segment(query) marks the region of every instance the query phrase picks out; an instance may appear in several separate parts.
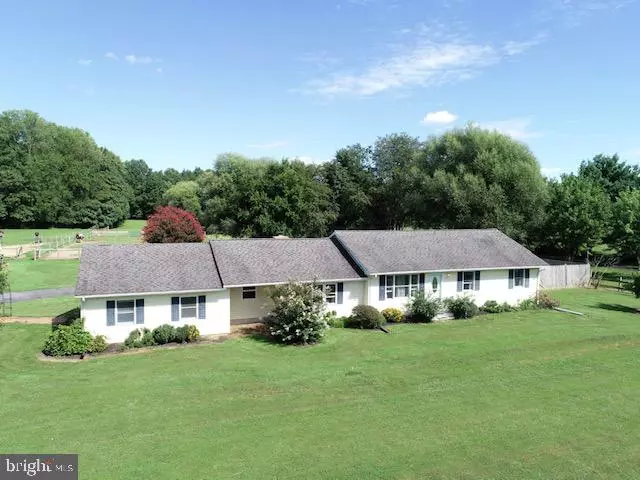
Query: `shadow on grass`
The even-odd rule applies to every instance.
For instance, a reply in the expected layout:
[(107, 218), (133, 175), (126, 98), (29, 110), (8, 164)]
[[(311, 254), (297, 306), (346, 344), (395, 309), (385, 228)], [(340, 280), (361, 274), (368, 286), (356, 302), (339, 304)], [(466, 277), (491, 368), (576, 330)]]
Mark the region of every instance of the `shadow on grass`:
[(80, 318), (80, 308), (75, 308), (68, 311), (58, 315), (52, 319), (52, 330), (56, 328), (60, 325), (70, 325), (73, 320)]
[(626, 313), (631, 313), (640, 314), (640, 309), (618, 304), (613, 304), (597, 303), (596, 308), (612, 311), (616, 311)]

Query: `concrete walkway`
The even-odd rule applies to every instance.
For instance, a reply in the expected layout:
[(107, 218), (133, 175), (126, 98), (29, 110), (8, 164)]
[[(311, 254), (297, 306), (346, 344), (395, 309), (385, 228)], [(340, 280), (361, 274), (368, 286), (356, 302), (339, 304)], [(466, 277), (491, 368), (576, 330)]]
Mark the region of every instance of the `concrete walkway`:
[(69, 296), (74, 294), (74, 287), (68, 287), (64, 288), (47, 289), (27, 291), (17, 292), (12, 292), (12, 301), (17, 302), (50, 298), (60, 297), (65, 296)]

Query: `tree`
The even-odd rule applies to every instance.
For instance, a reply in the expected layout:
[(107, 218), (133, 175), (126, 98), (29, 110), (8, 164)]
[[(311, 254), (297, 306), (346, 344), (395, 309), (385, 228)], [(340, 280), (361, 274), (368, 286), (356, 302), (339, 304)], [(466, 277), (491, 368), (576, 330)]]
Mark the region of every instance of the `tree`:
[(580, 254), (588, 251), (602, 241), (608, 230), (607, 222), (611, 209), (610, 201), (603, 188), (589, 179), (572, 175), (564, 175), (560, 181), (551, 182), (551, 201), (548, 207), (545, 231), (547, 236), (546, 245), (558, 249), (571, 259)]
[(198, 218), (201, 214), (201, 209), (199, 195), (199, 184), (195, 181), (180, 181), (168, 189), (165, 193), (163, 199), (165, 204), (183, 209), (192, 213)]
[(168, 183), (161, 172), (154, 172), (143, 159), (135, 159), (124, 162), (127, 183), (128, 183), (132, 190), (131, 213), (131, 218), (142, 219), (146, 218), (154, 211), (156, 207), (162, 204), (163, 195), (168, 187)]
[(506, 135), (470, 125), (462, 129), (454, 129), (436, 137), (432, 137), (425, 143), (420, 163), (420, 185), (416, 190), (420, 195), (417, 204), (416, 226), (423, 227), (458, 228), (480, 228), (495, 227), (519, 241), (530, 244), (533, 240), (533, 234), (544, 220), (545, 207), (548, 201), (548, 191), (546, 182), (540, 171), (540, 165), (528, 147)]
[(632, 255), (636, 260), (637, 264), (640, 270), (640, 189), (621, 192), (617, 201), (613, 204), (612, 217), (612, 229), (611, 238), (614, 244), (620, 253), (627, 255)]
[(603, 154), (599, 154), (589, 161), (583, 161), (580, 166), (578, 176), (589, 179), (596, 183), (601, 185), (609, 197), (611, 201), (615, 201), (623, 191), (640, 188), (640, 168), (636, 165), (631, 166), (620, 160), (618, 155), (608, 156)]
[(143, 237), (146, 242), (151, 243), (179, 243), (183, 242), (192, 243), (196, 243), (204, 241), (206, 237), (203, 228), (197, 220), (191, 213), (176, 207), (169, 206), (165, 207), (158, 207), (155, 212), (149, 218), (143, 230)]

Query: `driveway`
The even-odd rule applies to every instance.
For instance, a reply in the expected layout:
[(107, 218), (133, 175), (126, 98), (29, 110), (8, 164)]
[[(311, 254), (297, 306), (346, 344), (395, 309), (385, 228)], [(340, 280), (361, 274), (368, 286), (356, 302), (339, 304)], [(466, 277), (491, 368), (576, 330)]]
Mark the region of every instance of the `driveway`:
[(12, 292), (12, 302), (16, 302), (49, 298), (59, 297), (73, 295), (75, 290), (74, 287), (67, 287), (65, 288), (46, 289), (38, 290), (27, 291), (17, 292)]

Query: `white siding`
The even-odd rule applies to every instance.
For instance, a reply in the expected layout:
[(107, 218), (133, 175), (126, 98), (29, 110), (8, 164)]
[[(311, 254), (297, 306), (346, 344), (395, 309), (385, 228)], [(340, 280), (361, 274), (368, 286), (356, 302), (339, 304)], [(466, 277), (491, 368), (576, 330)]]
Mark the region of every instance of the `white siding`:
[[(256, 299), (242, 299), (242, 288), (230, 288), (231, 313), (230, 317), (232, 321), (240, 323), (252, 320), (258, 320), (268, 314), (272, 304), (269, 295), (272, 286), (260, 286), (256, 288)], [(343, 282), (343, 304), (327, 304), (327, 311), (335, 311), (338, 316), (346, 316), (350, 315), (353, 308), (357, 305), (365, 303), (365, 289), (366, 281), (347, 281)]]
[[(137, 328), (147, 328), (151, 330), (162, 324), (170, 324), (176, 326), (181, 326), (185, 324), (191, 324), (196, 325), (201, 335), (230, 333), (229, 306), (229, 290), (222, 291), (182, 294), (182, 296), (194, 296), (205, 295), (207, 299), (206, 308), (206, 319), (200, 319), (194, 318), (183, 321), (171, 322), (171, 297), (180, 295), (172, 294), (115, 296), (107, 298), (89, 298), (80, 302), (81, 310), (81, 316), (84, 320), (85, 329), (94, 335), (105, 335), (109, 343), (123, 342), (131, 331)], [(107, 318), (106, 301), (111, 300), (139, 299), (144, 298), (144, 324), (116, 324), (112, 326), (107, 326)]]
[[(457, 292), (457, 272), (434, 273), (441, 276), (440, 295), (442, 299), (459, 296), (470, 295), (475, 299), (476, 304), (480, 306), (488, 300), (494, 300), (500, 303), (507, 302), (512, 305), (516, 305), (523, 300), (535, 296), (538, 289), (538, 269), (530, 269), (530, 279), (529, 288), (517, 287), (509, 289), (508, 270), (485, 270), (481, 271), (480, 291), (472, 291)], [(408, 302), (408, 298), (398, 298), (379, 300), (379, 276), (368, 278), (368, 285), (367, 289), (369, 304), (380, 310), (390, 307), (405, 309)], [(427, 277), (426, 287), (429, 292), (429, 282)]]

